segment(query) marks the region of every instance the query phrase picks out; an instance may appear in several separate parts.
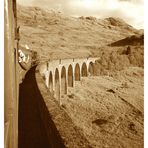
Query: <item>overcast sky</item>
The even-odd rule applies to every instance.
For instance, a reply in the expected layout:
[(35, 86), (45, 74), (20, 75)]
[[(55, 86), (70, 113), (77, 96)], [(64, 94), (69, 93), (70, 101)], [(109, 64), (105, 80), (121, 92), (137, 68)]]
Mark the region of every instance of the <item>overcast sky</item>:
[(123, 19), (131, 25), (139, 29), (142, 29), (144, 26), (144, 0), (17, 0), (19, 4), (25, 5), (38, 6), (42, 7), (43, 8), (51, 8), (59, 10), (68, 15), (77, 16), (94, 16), (99, 18), (112, 17), (119, 17)]

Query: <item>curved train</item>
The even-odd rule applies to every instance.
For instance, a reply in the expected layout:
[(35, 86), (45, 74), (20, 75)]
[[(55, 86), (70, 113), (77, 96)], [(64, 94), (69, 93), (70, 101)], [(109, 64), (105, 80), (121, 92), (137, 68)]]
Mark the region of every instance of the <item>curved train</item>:
[(18, 54), (19, 60), (18, 58), (19, 65), (20, 65), (22, 69), (27, 70), (36, 65), (37, 65), (37, 52), (35, 51), (33, 51), (28, 48), (28, 49), (24, 47), (20, 46), (19, 45)]
[(4, 0), (4, 22), (5, 20), (4, 29), (4, 64), (5, 62), (4, 69), (4, 142), (5, 148), (17, 148), (18, 146), (18, 124), (19, 96), (19, 85), (22, 81), (26, 73), (29, 69), (37, 64), (37, 52), (29, 49), (25, 49), (25, 48), (20, 46), (19, 43), (20, 38), (19, 33), (19, 28), (17, 25), (17, 17), (16, 4), (16, 0)]

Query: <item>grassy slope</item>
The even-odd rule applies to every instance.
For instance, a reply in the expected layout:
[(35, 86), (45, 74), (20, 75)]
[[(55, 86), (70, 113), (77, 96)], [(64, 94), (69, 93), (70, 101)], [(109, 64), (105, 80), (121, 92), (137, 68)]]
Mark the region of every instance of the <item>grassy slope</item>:
[(130, 35), (138, 34), (138, 31), (118, 18), (108, 18), (103, 20), (97, 19), (93, 17), (83, 17), (77, 18), (66, 16), (64, 14), (50, 10), (43, 10), (39, 8), (35, 7), (28, 7), (18, 6), (18, 19), (20, 27), (20, 34), (21, 38), (20, 43), (23, 45), (27, 44), (31, 49), (38, 51), (42, 55), (46, 57), (55, 58), (81, 57), (92, 56), (92, 50), (98, 51), (101, 46), (105, 45), (124, 38)]

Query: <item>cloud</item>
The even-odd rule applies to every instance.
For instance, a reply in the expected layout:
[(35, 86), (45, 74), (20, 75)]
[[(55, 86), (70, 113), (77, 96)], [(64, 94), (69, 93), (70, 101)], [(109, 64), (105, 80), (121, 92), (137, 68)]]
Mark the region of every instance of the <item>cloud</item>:
[(110, 16), (115, 17), (119, 17), (123, 19), (127, 22), (133, 26), (137, 28), (143, 28), (144, 24), (144, 10), (143, 12), (144, 6), (144, 0), (18, 0), (18, 3), (25, 5), (39, 6), (40, 7), (51, 9), (51, 8), (59, 10), (68, 15), (77, 16), (95, 16), (99, 18), (110, 17)]

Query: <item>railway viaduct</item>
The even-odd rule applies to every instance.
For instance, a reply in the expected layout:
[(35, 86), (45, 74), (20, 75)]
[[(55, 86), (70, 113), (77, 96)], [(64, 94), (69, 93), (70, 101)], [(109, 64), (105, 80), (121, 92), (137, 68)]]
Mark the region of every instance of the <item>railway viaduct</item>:
[(95, 61), (99, 59), (97, 58), (78, 58), (76, 59), (64, 59), (48, 61), (46, 64), (41, 64), (39, 67), (39, 71), (40, 73), (44, 78), (46, 85), (57, 100), (60, 101), (60, 99), (63, 94), (67, 94), (68, 87), (74, 87), (75, 85), (75, 81), (80, 81), (81, 79), (81, 77), (93, 76), (95, 73)]
[[(66, 112), (55, 100), (55, 98), (60, 100), (61, 94), (66, 94), (68, 86), (73, 87), (76, 81), (80, 81), (83, 76), (94, 75), (94, 68), (95, 58), (75, 59), (71, 59), (57, 60), (49, 61), (44, 64), (39, 65), (37, 57), (36, 52), (29, 51), (25, 51), (19, 47), (19, 28), (17, 24), (17, 13), (16, 0), (5, 0), (5, 34), (5, 69), (4, 67), (5, 75), (5, 80), (4, 97), (5, 101), (4, 106), (5, 111), (4, 124), (5, 128), (4, 141), (5, 148), (34, 148), (32, 147), (41, 148), (41, 147), (48, 148), (46, 147), (55, 148), (66, 148), (73, 147), (77, 148), (81, 147), (83, 148), (87, 148), (91, 147), (88, 141), (84, 136), (84, 135), (76, 126)], [(30, 57), (26, 61), (26, 55)], [(24, 54), (19, 51), (20, 48)], [(44, 84), (43, 78), (45, 78), (45, 82)], [(55, 97), (51, 94), (52, 92)]]

